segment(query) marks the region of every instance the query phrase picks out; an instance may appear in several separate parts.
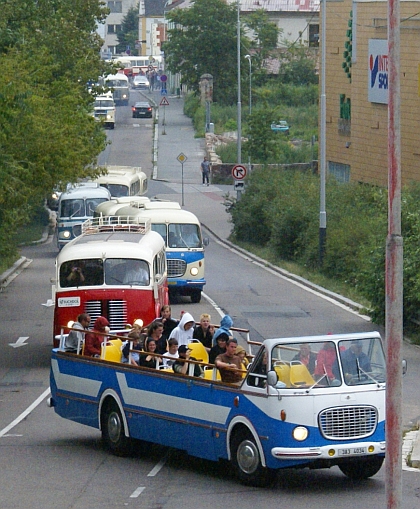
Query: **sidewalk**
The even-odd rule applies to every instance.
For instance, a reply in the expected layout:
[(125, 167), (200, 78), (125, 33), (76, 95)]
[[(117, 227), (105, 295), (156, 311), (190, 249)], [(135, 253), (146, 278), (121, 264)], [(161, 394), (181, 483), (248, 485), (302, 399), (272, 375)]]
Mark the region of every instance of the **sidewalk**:
[[(203, 187), (201, 183), (201, 176), (200, 165), (205, 154), (204, 145), (204, 140), (194, 138), (195, 132), (191, 120), (183, 114), (183, 102), (182, 98), (168, 96), (169, 106), (159, 108), (159, 121), (155, 138), (155, 151), (158, 160), (153, 172), (153, 179), (165, 181), (169, 193), (158, 197), (179, 201), (182, 205), (182, 186), (183, 188), (184, 207), (194, 213), (199, 219), (203, 226), (223, 241), (227, 241), (232, 229), (228, 214), (223, 205), (224, 197), (227, 193), (236, 196), (233, 186), (217, 186), (212, 184), (208, 187)], [(419, 471), (420, 467), (420, 432), (415, 430), (405, 434), (403, 446), (403, 470)], [(183, 166), (183, 187), (182, 184), (182, 167), (177, 158), (182, 153), (188, 158)], [(339, 296), (333, 296), (341, 300), (351, 307), (357, 308), (357, 303), (353, 303)], [(161, 98), (156, 92), (153, 98), (158, 106)], [(411, 466), (406, 465), (409, 458)], [(290, 274), (286, 274), (290, 277), (297, 277)], [(305, 284), (312, 285), (302, 280)], [(165, 117), (165, 125), (162, 124)]]

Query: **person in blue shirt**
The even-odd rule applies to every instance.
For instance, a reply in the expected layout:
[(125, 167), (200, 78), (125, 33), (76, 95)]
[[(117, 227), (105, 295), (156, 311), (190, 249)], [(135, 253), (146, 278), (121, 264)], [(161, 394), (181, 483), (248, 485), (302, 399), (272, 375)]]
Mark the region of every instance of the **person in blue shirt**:
[(369, 357), (363, 352), (363, 344), (359, 341), (352, 341), (350, 348), (340, 353), (340, 355), (343, 371), (345, 375), (355, 375), (359, 376), (365, 372), (371, 372), (371, 365)]

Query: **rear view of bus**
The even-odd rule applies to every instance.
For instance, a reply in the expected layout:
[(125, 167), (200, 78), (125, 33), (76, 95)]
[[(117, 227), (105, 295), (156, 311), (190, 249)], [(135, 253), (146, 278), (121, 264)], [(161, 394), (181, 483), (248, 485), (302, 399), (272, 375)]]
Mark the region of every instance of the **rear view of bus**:
[(54, 328), (55, 347), (61, 329), (71, 321), (75, 321), (80, 313), (89, 313), (92, 323), (101, 315), (107, 318), (112, 332), (121, 331), (128, 323), (132, 324), (139, 318), (146, 325), (159, 316), (161, 307), (168, 302), (167, 275), (165, 252), (165, 247), (162, 237), (151, 230), (149, 221), (127, 218), (112, 217), (105, 226), (101, 218), (95, 218), (84, 223), (82, 235), (73, 240), (56, 258), (56, 281), (52, 291), (55, 295)]
[(65, 192), (61, 194), (58, 206), (57, 217), (57, 228), (56, 232), (57, 238), (57, 247), (60, 250), (70, 241), (81, 234), (82, 228), (82, 224), (89, 218), (93, 217), (96, 208), (101, 202), (109, 201), (111, 197), (110, 193), (107, 189), (100, 187), (98, 183), (87, 182), (81, 183), (70, 188)]

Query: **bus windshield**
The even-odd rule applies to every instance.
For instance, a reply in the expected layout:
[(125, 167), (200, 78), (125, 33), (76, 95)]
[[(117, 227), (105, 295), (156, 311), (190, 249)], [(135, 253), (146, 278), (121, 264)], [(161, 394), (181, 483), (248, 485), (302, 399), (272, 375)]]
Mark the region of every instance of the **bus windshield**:
[(120, 184), (115, 184), (107, 183), (101, 184), (103, 183), (99, 184), (103, 187), (107, 188), (110, 192), (112, 197), (120, 197), (129, 196), (129, 190), (128, 186)]
[(122, 285), (133, 286), (149, 286), (150, 280), (149, 266), (146, 261), (137, 259), (115, 258), (104, 259), (73, 260), (67, 261), (62, 264), (60, 268), (60, 287), (65, 288), (84, 286)]
[(121, 79), (112, 79), (106, 81), (106, 85), (109, 87), (127, 87), (128, 85), (128, 84), (127, 80)]
[(60, 206), (59, 217), (79, 218), (88, 217), (93, 217), (96, 207), (101, 203), (108, 200), (104, 198), (90, 198), (85, 200), (83, 199), (73, 199), (63, 200)]
[(348, 386), (385, 383), (386, 379), (386, 365), (381, 341), (378, 337), (362, 339), (341, 341), (337, 344), (331, 341), (277, 345), (272, 351), (271, 360), (272, 369), (276, 372), (283, 388), (300, 388), (338, 387), (344, 382)]
[(195, 224), (169, 224), (168, 231), (168, 247), (173, 248), (202, 248), (201, 234), (200, 233), (199, 225)]

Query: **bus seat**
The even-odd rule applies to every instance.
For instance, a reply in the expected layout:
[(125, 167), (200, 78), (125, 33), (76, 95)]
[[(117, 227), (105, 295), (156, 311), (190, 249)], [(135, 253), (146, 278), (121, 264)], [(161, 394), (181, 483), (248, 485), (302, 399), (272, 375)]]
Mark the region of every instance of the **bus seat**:
[(291, 383), (290, 378), (290, 365), (287, 363), (283, 361), (275, 361), (274, 366), (274, 370), (276, 371), (279, 381), (285, 383), (287, 387), (290, 387)]
[(314, 384), (315, 382), (308, 370), (307, 367), (299, 362), (292, 361), (290, 368), (290, 381), (291, 385), (295, 387), (304, 386), (309, 386)]
[(209, 366), (205, 366), (204, 369), (204, 378), (208, 380), (221, 380), (221, 376), (219, 370), (216, 368), (212, 368)]
[(122, 358), (122, 349), (121, 351), (122, 344), (121, 340), (115, 339), (117, 340), (112, 340), (108, 341), (106, 345), (102, 345), (101, 354), (101, 358), (109, 361), (116, 362), (121, 362)]
[(208, 363), (209, 357), (208, 358), (208, 353), (204, 346), (200, 341), (196, 340), (192, 340), (192, 341), (188, 343), (188, 348), (191, 349), (191, 356), (198, 360), (199, 360), (205, 363)]

